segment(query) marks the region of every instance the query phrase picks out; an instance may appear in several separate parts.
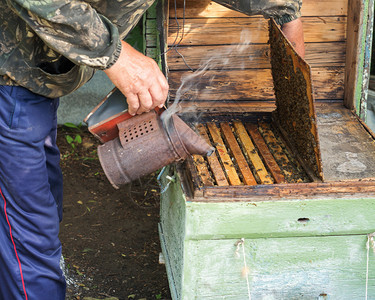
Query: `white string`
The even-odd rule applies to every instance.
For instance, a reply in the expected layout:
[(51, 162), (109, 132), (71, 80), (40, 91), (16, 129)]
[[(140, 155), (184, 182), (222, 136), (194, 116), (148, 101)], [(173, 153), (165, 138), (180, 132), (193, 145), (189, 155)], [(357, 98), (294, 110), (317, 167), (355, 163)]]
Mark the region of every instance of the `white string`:
[(251, 300), (251, 295), (250, 288), (249, 277), (248, 279), (249, 270), (247, 266), (246, 260), (244, 242), (245, 244), (245, 240), (246, 239), (242, 238), (238, 241), (237, 241), (235, 245), (237, 246), (235, 253), (239, 258), (239, 249), (240, 245), (242, 246), (242, 250), (244, 266), (244, 272), (247, 284), (248, 296), (249, 300)]
[(366, 283), (365, 300), (369, 299), (368, 298), (368, 291), (369, 265), (369, 257), (370, 247), (375, 253), (375, 244), (374, 240), (375, 232), (374, 233), (368, 234), (367, 237), (366, 247), (367, 251), (366, 270)]
[(175, 181), (175, 177), (172, 177), (168, 175), (167, 174), (166, 178), (168, 181), (167, 185), (163, 188), (165, 189), (162, 189), (160, 193), (163, 194), (167, 191), (169, 187), (172, 182), (174, 183)]

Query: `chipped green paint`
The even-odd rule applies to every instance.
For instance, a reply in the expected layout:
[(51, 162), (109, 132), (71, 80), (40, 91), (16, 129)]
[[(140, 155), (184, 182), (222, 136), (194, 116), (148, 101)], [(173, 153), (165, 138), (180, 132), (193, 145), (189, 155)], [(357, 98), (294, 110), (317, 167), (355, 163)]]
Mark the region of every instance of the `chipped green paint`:
[(363, 17), (364, 15), (363, 24), (360, 30), (360, 52), (358, 68), (358, 75), (357, 82), (355, 82), (355, 95), (356, 110), (361, 118), (364, 120), (366, 119), (367, 103), (367, 92), (370, 73), (371, 54), (372, 40), (373, 25), (374, 7), (374, 0), (359, 0), (363, 2), (364, 12)]
[(155, 1), (153, 5), (149, 8), (144, 16), (144, 29), (143, 34), (145, 38), (145, 51), (146, 55), (154, 59), (158, 64), (160, 69), (162, 69), (161, 55), (160, 46), (160, 31), (157, 25), (157, 18), (156, 20), (157, 15), (158, 5), (161, 5), (165, 2), (162, 0), (158, 1)]
[[(351, 300), (356, 299), (365, 299), (365, 290), (367, 255), (366, 247), (367, 235), (349, 235), (346, 236), (254, 239), (244, 239), (243, 249), (239, 239), (203, 240), (188, 240), (185, 244), (185, 263), (188, 267), (184, 273), (184, 285), (179, 299), (203, 299), (207, 300), (226, 299), (238, 300), (245, 299), (256, 299), (296, 299), (318, 299), (325, 296), (329, 299)], [(371, 253), (369, 261), (369, 287), (368, 291), (369, 299), (375, 299), (375, 254)], [(249, 282), (249, 291), (247, 287), (246, 276)]]
[[(181, 292), (183, 287), (184, 257), (185, 222), (186, 214), (185, 206), (186, 200), (184, 193), (183, 193), (179, 179), (175, 174), (173, 166), (169, 166), (162, 170), (160, 181), (161, 185), (165, 187), (162, 193), (162, 199), (160, 206), (160, 214), (159, 233), (162, 246), (163, 254), (166, 259), (166, 265), (171, 293), (174, 299), (181, 299)], [(175, 178), (176, 182), (172, 183), (166, 178), (167, 174), (171, 178)]]
[[(252, 238), (271, 237), (287, 237), (333, 235), (358, 234), (365, 234), (375, 231), (375, 223), (373, 214), (368, 212), (375, 212), (375, 199), (371, 198), (363, 199), (316, 199), (305, 200), (280, 200), (251, 203), (247, 201), (213, 203), (191, 202), (186, 203), (186, 236), (190, 239), (210, 239), (221, 238), (226, 239), (240, 237)], [(352, 212), (355, 206), (355, 213)]]
[[(249, 299), (246, 280), (245, 263), (248, 268), (248, 276), (251, 299), (338, 299), (343, 300), (364, 299), (365, 292), (367, 252), (369, 256), (368, 291), (369, 299), (375, 299), (375, 252), (366, 249), (367, 234), (375, 231), (375, 222), (373, 216), (375, 209), (375, 199), (350, 197), (337, 199), (312, 199), (306, 200), (260, 201), (253, 203), (249, 201), (221, 202), (193, 202), (187, 201), (180, 179), (173, 166), (168, 166), (161, 176), (162, 193), (159, 229), (163, 253), (165, 257), (171, 293), (174, 300), (208, 299)], [(237, 243), (244, 237), (244, 245)], [(170, 181), (167, 177), (175, 179)]]

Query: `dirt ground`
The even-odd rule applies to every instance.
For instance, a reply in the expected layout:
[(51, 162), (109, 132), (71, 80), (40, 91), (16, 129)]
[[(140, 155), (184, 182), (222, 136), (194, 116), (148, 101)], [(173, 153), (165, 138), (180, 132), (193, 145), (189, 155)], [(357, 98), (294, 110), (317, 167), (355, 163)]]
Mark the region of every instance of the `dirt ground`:
[(78, 128), (69, 128), (61, 125), (58, 130), (58, 142), (61, 153), (61, 165), (64, 176), (64, 216), (60, 232), (67, 277), (67, 299), (104, 299), (112, 297), (120, 299), (170, 299), (170, 295), (166, 273), (165, 265), (159, 264), (159, 255), (161, 251), (157, 227), (159, 219), (159, 187), (157, 183), (155, 174), (118, 190), (114, 189), (110, 184), (101, 168), (96, 149), (100, 143), (89, 133), (86, 127)]

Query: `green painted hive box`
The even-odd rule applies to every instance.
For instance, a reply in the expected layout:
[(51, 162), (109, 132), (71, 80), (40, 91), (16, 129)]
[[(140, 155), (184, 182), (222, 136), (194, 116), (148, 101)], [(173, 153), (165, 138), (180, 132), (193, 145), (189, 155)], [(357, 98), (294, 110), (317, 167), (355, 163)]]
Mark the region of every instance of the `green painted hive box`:
[(305, 0), (302, 9), (306, 48), (305, 60), (300, 58), (275, 24), (258, 16), (248, 16), (209, 1), (159, 1), (155, 14), (150, 12), (145, 20), (146, 53), (158, 59), (169, 80), (170, 88), (169, 108), (174, 109), (217, 150), (209, 157), (193, 156), (184, 162), (164, 168), (159, 176), (162, 188), (159, 233), (173, 299), (375, 299), (375, 249), (373, 237), (375, 230), (375, 137), (364, 121), (365, 117), (373, 15), (373, 0)]

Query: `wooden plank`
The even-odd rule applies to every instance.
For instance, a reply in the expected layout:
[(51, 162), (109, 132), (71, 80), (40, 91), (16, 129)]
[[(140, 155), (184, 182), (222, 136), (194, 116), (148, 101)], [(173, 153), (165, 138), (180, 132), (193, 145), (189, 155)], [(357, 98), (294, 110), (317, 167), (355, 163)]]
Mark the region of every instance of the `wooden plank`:
[[(180, 54), (182, 54), (189, 66), (195, 70), (199, 68), (203, 62), (210, 60), (211, 64), (210, 69), (238, 69), (261, 68), (270, 68), (269, 53), (269, 45), (265, 44), (252, 44), (248, 45), (231, 45), (193, 46), (187, 46), (178, 48), (179, 53), (172, 50), (167, 53), (167, 58), (170, 71), (183, 70), (188, 70)], [(313, 67), (336, 66), (345, 67), (345, 54), (346, 46), (344, 42), (331, 42), (327, 43), (305, 43), (306, 53), (305, 60)]]
[[(189, 238), (200, 239), (207, 239), (217, 236), (224, 238), (242, 237), (247, 238), (276, 237), (292, 237), (324, 235), (363, 234), (374, 232), (375, 228), (373, 213), (375, 206), (374, 184), (372, 184), (371, 193), (365, 198), (350, 197), (328, 199), (324, 197), (318, 198), (303, 199), (299, 197), (298, 190), (298, 185), (307, 185), (320, 191), (321, 187), (328, 184), (294, 184), (297, 188), (294, 192), (294, 200), (289, 199), (277, 200), (276, 196), (272, 201), (253, 201), (249, 193), (247, 200), (235, 202), (228, 201), (204, 203), (200, 202), (190, 202), (187, 206), (189, 223), (188, 233)], [(241, 193), (241, 190), (254, 191), (255, 194), (259, 190), (273, 190), (282, 191), (286, 185), (259, 185), (257, 186), (232, 186), (225, 189), (221, 187), (217, 189)], [(310, 220), (307, 222), (300, 222), (302, 218)], [(208, 214), (216, 218), (207, 218)], [(217, 187), (206, 190), (215, 190)], [(212, 200), (219, 199), (213, 196)], [(352, 212), (355, 207), (355, 213)]]
[(285, 178), (280, 168), (269, 150), (265, 142), (259, 132), (256, 124), (253, 124), (247, 123), (246, 126), (247, 129), (258, 150), (262, 156), (267, 167), (271, 173), (276, 183), (283, 183), (285, 182)]
[[(200, 76), (196, 76), (191, 82), (191, 88), (186, 90), (186, 93), (182, 95), (182, 100), (192, 99), (197, 101), (202, 100), (270, 100), (274, 99), (273, 82), (270, 69), (249, 69), (247, 70), (228, 70), (224, 72), (217, 70), (209, 70), (200, 74)], [(344, 86), (343, 88), (344, 72), (344, 67), (328, 67), (324, 68), (312, 68), (312, 75), (314, 88), (314, 96), (316, 100), (321, 99), (343, 99)], [(188, 73), (181, 71), (169, 72), (170, 98), (175, 99), (177, 89), (180, 87), (182, 77)]]
[[(219, 112), (223, 113), (244, 112), (272, 112), (275, 108), (275, 103), (272, 101), (225, 101), (215, 102), (215, 105), (213, 105), (212, 101), (182, 101), (178, 104), (181, 108), (181, 112), (192, 112), (190, 111), (199, 112), (203, 111), (206, 112)], [(169, 99), (171, 105), (173, 103), (173, 99)]]
[(353, 181), (349, 182), (309, 183), (293, 183), (273, 185), (243, 186), (235, 186), (225, 189), (221, 187), (212, 188), (208, 187), (203, 189), (203, 193), (198, 194), (190, 201), (205, 202), (237, 202), (249, 201), (257, 203), (257, 202), (281, 200), (290, 199), (290, 200), (313, 199), (335, 199), (352, 198), (359, 199), (371, 197), (375, 198), (375, 185), (373, 181)]
[[(186, 3), (185, 16), (186, 18), (207, 17), (242, 17), (247, 16), (242, 13), (227, 8), (219, 4), (209, 0), (190, 0), (185, 2)], [(347, 14), (348, 0), (332, 0), (328, 1), (324, 0), (304, 0), (302, 7), (302, 16), (316, 16), (320, 17), (325, 16), (343, 16)], [(183, 17), (183, 0), (176, 0), (176, 7), (178, 19)], [(170, 16), (175, 18), (175, 12), (174, 1), (170, 1)]]
[(146, 47), (145, 52), (146, 56), (153, 58), (155, 60), (159, 59), (158, 58), (158, 55), (160, 55), (159, 53), (160, 51), (156, 48)]
[[(165, 191), (161, 195), (159, 234), (161, 238), (161, 245), (163, 252), (165, 258), (169, 258), (166, 261), (166, 265), (168, 272), (168, 276), (172, 276), (173, 280), (173, 285), (170, 290), (175, 299), (180, 299), (183, 282), (183, 269), (177, 262), (183, 261), (184, 255), (184, 249), (183, 245), (184, 241), (185, 221), (186, 216), (185, 212), (186, 202), (186, 195), (182, 188), (179, 176), (176, 178), (179, 182), (171, 183), (167, 178), (167, 176), (174, 176), (175, 172), (173, 165), (169, 165), (162, 174), (160, 183)], [(164, 188), (169, 184), (171, 188)]]
[(346, 88), (344, 101), (346, 108), (355, 109), (362, 119), (365, 120), (367, 112), (367, 93), (370, 70), (371, 59), (371, 42), (373, 34), (373, 30), (374, 0), (349, 0), (348, 21), (348, 29), (347, 33), (348, 37), (347, 50), (347, 67), (345, 79), (345, 84)]
[[(319, 236), (309, 237), (272, 238), (248, 239), (241, 241), (239, 237), (234, 237), (230, 239), (217, 238), (201, 240), (186, 240), (185, 245), (186, 256), (184, 262), (188, 262), (184, 269), (184, 283), (181, 299), (267, 299), (265, 295), (272, 295), (273, 299), (339, 299), (343, 300), (360, 299), (366, 299), (366, 288), (363, 287), (366, 275), (367, 256), (366, 243), (368, 239), (366, 233), (358, 236), (352, 235), (323, 237)], [(375, 294), (375, 256), (370, 249), (367, 293), (368, 299), (372, 299)], [(247, 288), (246, 280), (249, 280), (250, 293)], [(350, 259), (354, 254), (357, 259)]]
[[(225, 186), (229, 185), (225, 175), (221, 166), (218, 160), (216, 153), (215, 152), (208, 156), (207, 159), (212, 172), (218, 186)], [(204, 125), (199, 123), (196, 127), (196, 128), (201, 136), (205, 139), (207, 143), (211, 144), (208, 134)]]
[[(268, 21), (261, 17), (255, 17), (251, 18), (221, 18), (199, 19), (189, 19), (185, 24), (184, 38), (181, 42), (179, 46), (206, 45), (231, 44), (267, 43), (268, 39)], [(303, 19), (304, 29), (304, 38), (306, 43), (319, 42), (344, 42), (346, 39), (346, 17), (307, 17)], [(168, 45), (173, 44), (178, 33), (180, 37), (182, 33), (182, 20), (179, 20), (180, 32), (177, 31), (177, 24), (174, 19), (170, 19), (168, 39)]]
[(270, 125), (262, 122), (259, 127), (260, 132), (267, 145), (273, 154), (275, 159), (283, 172), (284, 175), (287, 182), (301, 182), (308, 181), (307, 177), (305, 177), (302, 169), (296, 160), (291, 161), (292, 158), (286, 154), (286, 150), (285, 145), (281, 146), (279, 141), (275, 136), (272, 130)]
[[(232, 113), (241, 113), (264, 112), (271, 112), (275, 110), (275, 103), (272, 100), (268, 101), (235, 101), (225, 101), (215, 102), (214, 106), (211, 101), (183, 101), (178, 104), (181, 108), (181, 112), (186, 113), (191, 113), (193, 110), (195, 113), (200, 112), (221, 113), (225, 114)], [(334, 107), (342, 106), (342, 100), (322, 100), (316, 102), (316, 106), (336, 106)], [(171, 98), (169, 104), (174, 103)]]
[(204, 186), (212, 186), (214, 185), (214, 181), (210, 174), (208, 167), (205, 160), (203, 156), (199, 155), (193, 155), (193, 158), (194, 164), (197, 170), (198, 175), (200, 178)]
[(350, 110), (343, 108), (331, 108), (327, 107), (318, 110), (318, 123), (319, 135), (321, 139), (321, 147), (323, 167), (326, 181), (347, 181), (354, 180), (375, 179), (375, 142), (373, 137), (367, 132), (358, 119)]
[(365, 17), (366, 15), (363, 26), (363, 33), (361, 43), (361, 59), (360, 63), (361, 67), (359, 71), (360, 76), (357, 85), (361, 86), (359, 95), (356, 100), (359, 107), (360, 107), (359, 114), (362, 120), (367, 120), (368, 108), (367, 104), (371, 101), (368, 98), (368, 86), (369, 84), (371, 71), (373, 66), (372, 59), (374, 56), (375, 50), (371, 50), (373, 43), (374, 21), (375, 0), (366, 0)]
[(210, 133), (216, 149), (222, 162), (222, 164), (224, 168), (230, 184), (233, 185), (240, 185), (242, 184), (231, 159), (229, 154), (221, 137), (220, 132), (215, 123), (208, 123), (207, 126)]
[[(361, 52), (361, 47), (359, 47), (363, 28), (362, 28), (364, 16), (363, 15), (364, 9), (363, 0), (349, 0), (348, 20), (347, 33), (346, 66), (347, 66), (345, 74), (345, 92), (344, 103), (347, 108), (354, 109), (356, 106), (356, 99), (355, 99), (358, 87), (357, 84), (359, 73), (358, 74), (359, 63)], [(357, 106), (357, 112), (359, 109)]]
[(251, 162), (254, 167), (254, 171), (262, 185), (263, 184), (272, 184), (273, 181), (262, 161), (252, 141), (247, 133), (245, 128), (241, 121), (234, 121), (233, 124), (235, 131), (242, 146), (248, 158)]
[(220, 126), (224, 137), (226, 141), (229, 146), (230, 150), (236, 161), (243, 178), (244, 183), (247, 185), (256, 185), (257, 183), (247, 162), (243, 154), (241, 149), (238, 144), (230, 126), (228, 123), (220, 123)]

